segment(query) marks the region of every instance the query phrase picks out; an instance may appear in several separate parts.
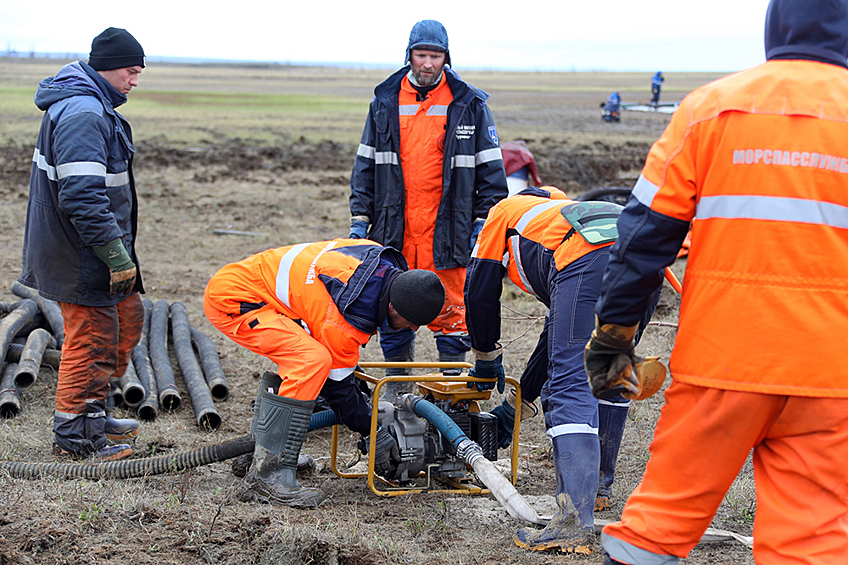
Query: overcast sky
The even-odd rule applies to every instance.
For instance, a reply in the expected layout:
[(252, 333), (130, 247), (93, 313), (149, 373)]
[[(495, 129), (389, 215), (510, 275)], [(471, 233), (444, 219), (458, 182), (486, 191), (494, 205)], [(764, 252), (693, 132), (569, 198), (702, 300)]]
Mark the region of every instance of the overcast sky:
[(139, 40), (149, 58), (166, 57), (306, 63), (313, 62), (400, 67), (411, 27), (422, 18), (442, 21), (448, 32), (454, 68), (511, 70), (710, 71), (736, 71), (764, 61), (763, 36), (764, 18), (768, 0), (600, 0), (587, 0), (457, 1), (417, 3), (405, 2), (357, 2), (334, 0), (191, 2), (175, 0), (69, 2), (65, 0), (4, 0), (0, 13), (0, 50), (83, 53), (87, 58), (92, 38), (109, 26), (125, 28)]

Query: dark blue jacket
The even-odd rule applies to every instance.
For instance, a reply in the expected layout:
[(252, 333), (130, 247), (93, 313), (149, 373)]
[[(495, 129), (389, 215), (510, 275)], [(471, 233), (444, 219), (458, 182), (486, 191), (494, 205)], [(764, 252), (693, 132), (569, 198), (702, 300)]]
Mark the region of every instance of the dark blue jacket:
[[(658, 213), (640, 200), (635, 189), (617, 223), (619, 238), (612, 248), (596, 312), (602, 322), (629, 326), (637, 323), (649, 304), (649, 295), (662, 285), (664, 268), (674, 261), (689, 228), (689, 223)], [(766, 59), (788, 59), (817, 61), (846, 67), (848, 56), (848, 0), (771, 0), (767, 11), (765, 29)]]
[[(121, 238), (133, 261), (139, 266), (135, 250), (138, 205), (132, 168), (134, 150), (130, 126), (114, 109), (127, 99), (85, 63), (75, 62), (64, 67), (54, 76), (41, 82), (35, 96), (36, 106), (45, 112), (34, 153), (23, 248), (21, 283), (38, 290), (41, 296), (57, 301), (90, 306), (113, 306), (127, 296), (110, 294), (110, 270), (91, 248)], [(143, 292), (140, 269), (133, 290)]]
[[(448, 66), (443, 71), (454, 99), (448, 108), (444, 154), (443, 179), (443, 196), (438, 210), (434, 234), (433, 254), (435, 269), (448, 269), (467, 265), (470, 255), (470, 240), (474, 219), (487, 217), (489, 208), (508, 194), (506, 177), (493, 117), (486, 103), (488, 95), (461, 80)], [(398, 96), (402, 79), (410, 71), (408, 66), (399, 70), (375, 88), (375, 96), (371, 104), (352, 172), (350, 206), (351, 216), (368, 216), (371, 224), (368, 238), (381, 244), (403, 249), (405, 196), (403, 174), (399, 160), (400, 136)]]

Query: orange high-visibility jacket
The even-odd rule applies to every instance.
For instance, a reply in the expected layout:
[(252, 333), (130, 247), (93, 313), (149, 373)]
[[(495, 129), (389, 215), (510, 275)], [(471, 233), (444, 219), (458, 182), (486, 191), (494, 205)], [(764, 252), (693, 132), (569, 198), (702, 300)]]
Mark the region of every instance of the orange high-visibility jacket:
[(492, 207), (479, 236), (467, 270), (465, 289), (466, 319), (473, 348), (485, 352), (494, 350), (500, 337), (500, 298), (504, 273), (520, 288), (550, 307), (549, 281), (552, 270), (560, 270), (577, 259), (596, 249), (612, 245), (612, 241), (594, 246), (575, 233), (573, 227), (562, 214), (563, 208), (583, 204), (569, 199), (562, 191), (554, 187), (527, 188), (522, 193), (503, 200)]
[(630, 202), (619, 220), (619, 244), (615, 245), (605, 281), (613, 283), (603, 294), (597, 312), (603, 323), (633, 323), (640, 308), (637, 301), (648, 291), (632, 292), (641, 282), (657, 280), (662, 267), (672, 262), (692, 219), (692, 240), (684, 281), (678, 333), (669, 365), (675, 379), (692, 385), (784, 395), (848, 397), (848, 368), (842, 356), (844, 336), (848, 334), (848, 73), (844, 67), (807, 60), (771, 60), (761, 65), (729, 76), (693, 91), (680, 105), (660, 139), (652, 147)]
[(329, 351), (333, 359), (330, 379), (339, 380), (352, 372), (358, 361), (360, 347), (368, 342), (382, 320), (376, 320), (379, 291), (365, 286), (369, 279), (386, 262), (401, 270), (406, 270), (406, 262), (398, 251), (367, 240), (336, 239), (327, 241), (286, 246), (265, 251), (224, 267), (213, 277), (206, 289), (207, 298), (220, 310), (238, 316), (269, 304), (289, 318), (300, 321), (306, 331)]

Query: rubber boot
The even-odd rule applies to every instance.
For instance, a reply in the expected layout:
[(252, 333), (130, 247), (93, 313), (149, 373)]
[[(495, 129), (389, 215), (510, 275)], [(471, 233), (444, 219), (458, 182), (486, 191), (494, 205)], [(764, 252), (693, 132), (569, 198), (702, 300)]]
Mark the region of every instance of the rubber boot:
[[(465, 362), (466, 358), (465, 352), (455, 353), (457, 354), (446, 353), (439, 351), (438, 353), (440, 362)], [(442, 368), (442, 374), (446, 376), (459, 376), (462, 372), (462, 368)]]
[[(408, 382), (391, 382), (384, 384), (381, 390), (380, 399), (394, 402), (398, 395), (413, 392), (414, 383), (410, 381)], [(410, 362), (414, 361), (414, 341), (412, 341), (396, 356), (388, 357), (384, 357), (385, 361), (390, 362)], [(390, 376), (411, 375), (410, 370), (406, 368), (386, 368), (385, 373), (386, 376)]]
[(615, 502), (612, 496), (612, 486), (614, 479), (617, 459), (629, 410), (629, 404), (616, 404), (600, 402), (599, 407), (599, 418), (600, 462), (598, 491), (595, 503), (595, 511), (601, 511), (609, 509)]
[(244, 480), (246, 487), (238, 495), (242, 501), (253, 501), (300, 508), (315, 508), (325, 499), (320, 489), (302, 487), (296, 479), (297, 461), (304, 437), (307, 431), (315, 401), (304, 401), (283, 397), (261, 390), (256, 430), (256, 441), (252, 462)]
[(520, 547), (533, 551), (543, 551), (551, 549), (558, 549), (565, 553), (590, 554), (594, 552), (595, 539), (593, 510), (595, 494), (597, 490), (597, 469), (599, 465), (600, 453), (598, 437), (591, 434), (570, 434), (553, 437), (553, 447), (557, 477), (556, 501), (558, 509), (544, 530), (519, 530), (514, 537), (515, 543)]
[[(282, 382), (278, 374), (267, 371), (265, 371), (260, 378), (260, 382), (256, 399), (253, 404), (252, 408), (253, 414), (249, 432), (255, 439), (262, 390), (276, 395)], [(245, 476), (253, 461), (253, 452), (238, 456), (232, 460), (231, 466), (233, 475), (240, 478)], [(302, 454), (298, 456), (297, 467), (297, 476), (311, 476), (315, 470), (316, 464), (313, 457), (309, 455)]]
[(118, 419), (113, 417), (107, 413), (104, 424), (104, 432), (107, 439), (112, 440), (121, 440), (133, 438), (138, 434), (140, 425), (138, 421), (134, 419)]
[(76, 459), (92, 458), (102, 461), (106, 461), (122, 459), (131, 455), (133, 451), (128, 444), (109, 445), (104, 431), (106, 418), (105, 411), (105, 404), (92, 403), (87, 405), (85, 413), (75, 417), (68, 418), (58, 412), (54, 416), (54, 442), (59, 454), (69, 455)]

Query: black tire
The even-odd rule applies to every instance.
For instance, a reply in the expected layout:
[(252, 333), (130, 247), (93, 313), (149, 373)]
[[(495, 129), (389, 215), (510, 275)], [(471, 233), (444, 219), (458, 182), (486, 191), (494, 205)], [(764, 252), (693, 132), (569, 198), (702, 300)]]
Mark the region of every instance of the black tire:
[(601, 201), (614, 203), (624, 206), (628, 200), (632, 189), (623, 187), (599, 187), (587, 191), (581, 194), (577, 198), (578, 201)]

